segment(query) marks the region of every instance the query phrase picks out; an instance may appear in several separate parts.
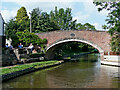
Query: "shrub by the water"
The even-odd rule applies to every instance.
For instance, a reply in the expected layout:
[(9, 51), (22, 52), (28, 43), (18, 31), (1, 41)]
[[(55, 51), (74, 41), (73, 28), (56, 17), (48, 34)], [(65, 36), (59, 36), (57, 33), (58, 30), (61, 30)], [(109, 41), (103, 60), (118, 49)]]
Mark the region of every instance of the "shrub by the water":
[(45, 54), (36, 53), (34, 54), (30, 54), (29, 57), (32, 58), (43, 57), (44, 55)]

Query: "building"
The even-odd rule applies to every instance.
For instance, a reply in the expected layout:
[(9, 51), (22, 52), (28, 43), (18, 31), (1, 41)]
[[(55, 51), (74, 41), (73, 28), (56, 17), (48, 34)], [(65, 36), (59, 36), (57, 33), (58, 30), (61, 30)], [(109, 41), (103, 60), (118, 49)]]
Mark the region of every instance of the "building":
[(4, 26), (5, 22), (0, 12), (0, 47), (4, 47), (5, 45), (5, 38), (6, 40), (5, 36), (4, 31)]

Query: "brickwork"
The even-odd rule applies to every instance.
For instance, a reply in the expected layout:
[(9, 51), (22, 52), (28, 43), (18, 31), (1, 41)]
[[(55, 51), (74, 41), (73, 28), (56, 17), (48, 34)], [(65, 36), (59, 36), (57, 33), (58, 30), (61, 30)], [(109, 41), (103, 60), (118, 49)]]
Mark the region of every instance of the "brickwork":
[(40, 38), (44, 39), (42, 38), (47, 38), (48, 42), (47, 47), (48, 47), (56, 42), (59, 42), (61, 40), (68, 39), (72, 38), (70, 39), (74, 38), (75, 39), (79, 39), (83, 40), (88, 41), (95, 44), (100, 47), (103, 51), (108, 52), (112, 51), (110, 49), (110, 45), (109, 45), (111, 37), (108, 33), (109, 32), (103, 31), (91, 31), (85, 30), (87, 31), (81, 30), (70, 30), (68, 31), (57, 31), (49, 32), (38, 34), (37, 34)]

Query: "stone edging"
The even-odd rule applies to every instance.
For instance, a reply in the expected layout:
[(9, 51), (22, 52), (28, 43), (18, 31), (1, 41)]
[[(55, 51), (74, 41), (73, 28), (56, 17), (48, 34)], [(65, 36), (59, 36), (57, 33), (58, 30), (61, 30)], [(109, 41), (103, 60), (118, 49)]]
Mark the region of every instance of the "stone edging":
[(101, 64), (104, 65), (113, 66), (120, 67), (120, 63), (119, 62), (115, 62), (105, 61), (101, 61)]
[(6, 81), (7, 80), (12, 79), (25, 74), (39, 70), (43, 69), (48, 68), (59, 65), (65, 62), (63, 61), (59, 61), (59, 62), (52, 65), (45, 66), (37, 68), (32, 67), (22, 70), (10, 73), (2, 75), (1, 78), (2, 76), (2, 82)]

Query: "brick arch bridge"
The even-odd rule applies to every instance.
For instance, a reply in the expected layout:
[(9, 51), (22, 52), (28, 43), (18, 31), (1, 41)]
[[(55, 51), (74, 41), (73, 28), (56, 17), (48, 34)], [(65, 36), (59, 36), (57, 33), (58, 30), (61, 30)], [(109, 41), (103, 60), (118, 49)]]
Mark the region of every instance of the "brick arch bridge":
[(88, 44), (92, 46), (98, 50), (101, 56), (101, 60), (105, 59), (104, 58), (104, 52), (109, 52), (111, 51), (109, 43), (110, 43), (111, 36), (105, 31), (95, 31), (85, 30), (87, 31), (83, 30), (68, 30), (64, 31), (57, 31), (47, 32), (39, 34), (37, 34), (41, 39), (46, 38), (47, 38), (48, 41), (47, 46), (47, 52), (45, 56), (48, 59), (52, 59), (54, 58), (54, 54), (53, 54), (56, 48), (57, 48), (61, 45), (68, 42), (80, 42)]

